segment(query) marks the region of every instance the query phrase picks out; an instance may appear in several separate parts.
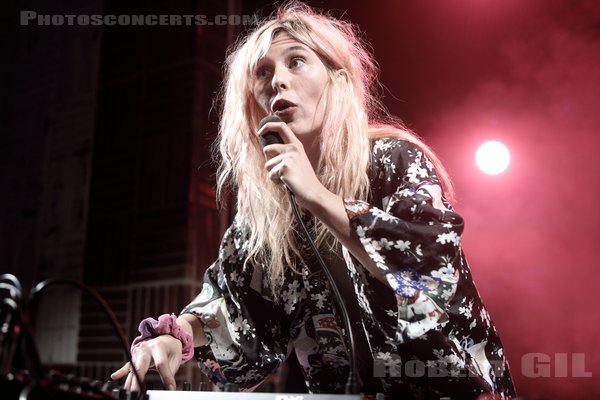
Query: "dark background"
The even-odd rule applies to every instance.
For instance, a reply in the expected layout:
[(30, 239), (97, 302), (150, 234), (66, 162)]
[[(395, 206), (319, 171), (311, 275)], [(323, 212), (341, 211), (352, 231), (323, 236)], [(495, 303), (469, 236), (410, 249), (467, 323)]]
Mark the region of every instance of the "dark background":
[[(600, 3), (593, 0), (405, 0), (396, 2), (309, 2), (358, 24), (371, 45), (381, 69), (382, 94), (386, 106), (434, 147), (453, 175), (458, 199), (456, 209), (467, 219), (463, 244), (479, 289), (502, 336), (520, 396), (535, 399), (597, 398), (600, 394), (600, 357), (595, 345), (600, 332), (598, 320), (598, 175), (600, 75)], [(216, 247), (230, 217), (230, 209), (219, 213), (214, 198), (214, 166), (209, 160), (209, 146), (214, 138), (216, 117), (211, 101), (219, 86), (224, 51), (245, 26), (159, 27), (80, 27), (19, 25), (19, 11), (34, 10), (41, 14), (248, 14), (271, 11), (270, 3), (257, 1), (89, 1), (13, 1), (2, 4), (5, 32), (0, 39), (0, 272), (14, 272), (27, 288), (48, 277), (67, 277), (84, 281), (104, 294), (131, 338), (140, 318), (180, 309), (197, 291), (202, 272), (216, 255)], [(88, 376), (103, 376), (123, 359), (110, 329), (92, 302), (68, 290), (56, 290), (46, 296), (37, 325), (39, 347), (45, 362)], [(476, 146), (490, 138), (504, 141), (513, 156), (507, 172), (496, 176), (481, 174), (473, 162)], [(526, 359), (533, 354), (548, 365), (532, 366)], [(186, 379), (201, 379), (193, 369), (185, 369)], [(546, 369), (549, 377), (529, 377)], [(593, 377), (577, 377), (579, 371)]]

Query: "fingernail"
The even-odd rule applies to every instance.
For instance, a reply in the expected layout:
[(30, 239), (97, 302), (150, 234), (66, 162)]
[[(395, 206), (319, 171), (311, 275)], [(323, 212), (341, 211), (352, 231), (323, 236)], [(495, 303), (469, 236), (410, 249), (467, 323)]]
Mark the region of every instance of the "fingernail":
[(171, 390), (175, 390), (175, 386), (171, 384), (169, 386), (168, 384), (168, 389)]

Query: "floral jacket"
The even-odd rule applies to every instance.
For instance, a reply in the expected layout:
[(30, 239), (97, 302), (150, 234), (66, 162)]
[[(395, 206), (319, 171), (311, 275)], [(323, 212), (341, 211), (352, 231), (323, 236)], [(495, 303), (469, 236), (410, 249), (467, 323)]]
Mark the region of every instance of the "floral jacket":
[[(391, 398), (414, 399), (437, 399), (443, 395), (458, 399), (475, 399), (480, 393), (493, 392), (504, 398), (515, 397), (515, 392), (501, 342), (476, 289), (460, 245), (463, 220), (445, 200), (432, 164), (415, 144), (399, 139), (376, 139), (372, 145), (371, 192), (369, 202), (345, 199), (346, 210), (352, 226), (372, 260), (386, 276), (387, 284), (379, 281), (344, 248), (343, 259), (354, 288), (360, 316), (358, 320), (364, 330), (372, 360), (371, 373)], [(309, 391), (317, 393), (343, 393), (349, 366), (346, 346), (328, 281), (315, 263), (298, 264), (301, 274), (288, 271), (282, 291), (274, 298), (259, 266), (247, 264), (243, 269), (247, 232), (235, 219), (223, 238), (218, 260), (206, 270), (202, 292), (181, 312), (196, 314), (203, 322), (209, 345), (196, 348), (196, 357), (202, 370), (217, 384), (236, 383), (244, 390), (251, 390), (280, 367), (292, 349), (296, 351)]]

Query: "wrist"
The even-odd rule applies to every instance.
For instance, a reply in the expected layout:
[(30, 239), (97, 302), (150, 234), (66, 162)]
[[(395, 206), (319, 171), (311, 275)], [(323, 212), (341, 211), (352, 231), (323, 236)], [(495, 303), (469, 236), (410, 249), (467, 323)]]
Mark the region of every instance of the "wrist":
[(200, 318), (196, 315), (191, 313), (185, 313), (180, 315), (177, 319), (177, 323), (185, 330), (192, 335), (193, 339), (193, 346), (196, 347), (202, 346), (208, 344), (208, 340), (204, 332), (204, 324)]
[(147, 318), (141, 321), (138, 328), (140, 335), (134, 339), (131, 347), (131, 351), (140, 346), (142, 342), (153, 339), (162, 335), (169, 335), (179, 340), (182, 344), (182, 364), (192, 358), (194, 354), (193, 337), (188, 331), (177, 323), (177, 319), (174, 314), (163, 314), (156, 320), (152, 318)]
[(324, 188), (324, 190), (317, 193), (315, 193), (314, 202), (311, 203), (311, 207), (308, 209), (312, 215), (318, 219), (330, 229), (336, 227), (339, 223), (340, 215), (345, 216), (345, 210), (343, 200), (341, 197)]
[(315, 217), (323, 221), (326, 218), (328, 211), (332, 204), (335, 204), (340, 198), (331, 192), (326, 188), (324, 186), (320, 186), (318, 190), (312, 191), (301, 206), (311, 213)]

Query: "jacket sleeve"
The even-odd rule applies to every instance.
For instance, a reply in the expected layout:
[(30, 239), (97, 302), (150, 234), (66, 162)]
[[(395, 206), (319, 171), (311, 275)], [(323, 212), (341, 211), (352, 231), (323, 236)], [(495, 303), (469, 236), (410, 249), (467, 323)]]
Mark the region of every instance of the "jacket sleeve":
[(409, 142), (396, 139), (384, 139), (375, 142), (373, 152), (373, 165), (375, 176), (372, 182), (373, 198), (371, 202), (346, 199), (345, 204), (350, 223), (373, 262), (385, 274), (388, 283), (395, 293), (398, 306), (398, 323), (395, 340), (400, 343), (420, 336), (447, 320), (446, 306), (456, 291), (458, 280), (458, 264), (460, 260), (460, 237), (463, 230), (463, 218), (451, 209), (445, 199), (433, 165), (420, 148)]
[(262, 276), (259, 268), (255, 268), (249, 263), (244, 267), (245, 253), (245, 236), (235, 220), (222, 240), (218, 258), (205, 272), (203, 286), (200, 294), (180, 312), (195, 314), (202, 322), (209, 344), (195, 349), (195, 354), (199, 365), (211, 380), (222, 387), (225, 383), (234, 383), (239, 385), (241, 390), (252, 390), (270, 374), (279, 368), (285, 359), (289, 338), (282, 326), (281, 320), (282, 311), (280, 306), (261, 295)]

